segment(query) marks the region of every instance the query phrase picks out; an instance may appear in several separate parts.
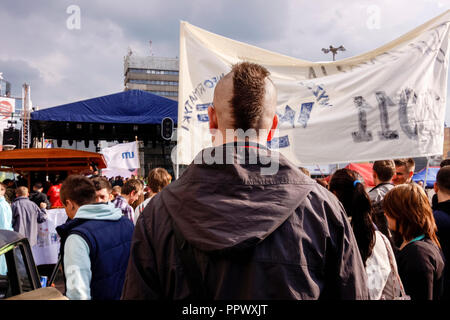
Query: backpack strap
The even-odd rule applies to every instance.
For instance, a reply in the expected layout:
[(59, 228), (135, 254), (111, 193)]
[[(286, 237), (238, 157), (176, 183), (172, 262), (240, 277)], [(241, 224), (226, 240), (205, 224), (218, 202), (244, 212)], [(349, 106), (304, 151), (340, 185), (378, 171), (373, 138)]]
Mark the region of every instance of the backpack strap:
[(202, 275), (194, 254), (194, 248), (186, 241), (177, 227), (172, 220), (172, 225), (175, 237), (176, 243), (180, 253), (181, 262), (183, 267), (185, 271), (184, 274), (186, 277), (191, 294), (191, 298), (196, 300), (199, 299), (205, 300), (210, 299), (211, 295), (209, 295), (204, 283)]

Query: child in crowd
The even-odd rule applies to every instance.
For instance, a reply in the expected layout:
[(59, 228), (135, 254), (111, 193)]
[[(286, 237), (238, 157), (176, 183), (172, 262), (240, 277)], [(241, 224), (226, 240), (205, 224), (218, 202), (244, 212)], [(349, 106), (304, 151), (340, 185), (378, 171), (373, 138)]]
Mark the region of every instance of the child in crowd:
[(79, 175), (71, 175), (62, 184), (60, 194), (62, 203), (69, 218), (68, 222), (58, 227), (57, 231), (61, 238), (61, 247), (60, 251), (66, 284), (66, 295), (69, 299), (82, 300), (118, 300), (121, 294), (130, 251), (132, 236), (134, 229), (132, 222), (123, 215), (120, 209), (114, 207), (112, 203), (96, 202), (96, 189), (93, 182), (86, 177)]

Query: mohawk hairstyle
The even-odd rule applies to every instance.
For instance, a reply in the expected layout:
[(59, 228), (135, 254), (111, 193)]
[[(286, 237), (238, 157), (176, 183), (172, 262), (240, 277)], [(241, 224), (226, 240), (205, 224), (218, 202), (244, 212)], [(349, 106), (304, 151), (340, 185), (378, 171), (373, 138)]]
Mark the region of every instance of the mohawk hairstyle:
[(265, 67), (249, 62), (244, 62), (233, 65), (232, 69), (233, 75), (233, 96), (230, 102), (232, 109), (235, 129), (241, 129), (245, 131), (249, 129), (259, 129), (261, 125), (261, 121), (263, 113), (263, 102), (265, 94), (265, 78), (269, 76), (270, 72)]

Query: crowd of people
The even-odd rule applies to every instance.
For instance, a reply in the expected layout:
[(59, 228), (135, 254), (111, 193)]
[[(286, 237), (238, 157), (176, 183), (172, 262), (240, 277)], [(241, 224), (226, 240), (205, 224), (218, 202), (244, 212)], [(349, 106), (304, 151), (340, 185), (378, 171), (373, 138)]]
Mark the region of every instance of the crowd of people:
[[(360, 173), (349, 169), (338, 169), (327, 179), (312, 179), (304, 168), (298, 168), (281, 155), (265, 147), (266, 136), (256, 136), (242, 141), (225, 135), (225, 130), (239, 128), (271, 131), (277, 127), (276, 90), (268, 71), (260, 65), (246, 62), (234, 65), (231, 71), (218, 82), (214, 92), (213, 106), (208, 107), (209, 127), (222, 133), (224, 140), (214, 137), (213, 146), (202, 151), (204, 155), (219, 154), (227, 148), (235, 162), (226, 164), (192, 163), (176, 181), (162, 167), (151, 170), (146, 181), (133, 177), (124, 181), (119, 177), (112, 179), (96, 176), (71, 175), (50, 191), (50, 205), (40, 183), (33, 185), (34, 195), (29, 195), (26, 187), (17, 188), (11, 208), (6, 198), (8, 183), (0, 184), (1, 227), (12, 229), (34, 239), (37, 224), (45, 220), (45, 209), (60, 204), (69, 216), (67, 222), (56, 229), (61, 239), (61, 254), (66, 286), (65, 295), (70, 299), (112, 300), (117, 299), (304, 299), (438, 300), (450, 298), (450, 276), (446, 260), (450, 259), (450, 160), (443, 160), (434, 187), (435, 194), (431, 202), (422, 187), (411, 180), (415, 167), (413, 159), (392, 159), (375, 161), (372, 168), (375, 187), (368, 189)], [(275, 161), (279, 171), (269, 176), (261, 173), (260, 169)], [(247, 159), (257, 159), (257, 163), (249, 163)]]

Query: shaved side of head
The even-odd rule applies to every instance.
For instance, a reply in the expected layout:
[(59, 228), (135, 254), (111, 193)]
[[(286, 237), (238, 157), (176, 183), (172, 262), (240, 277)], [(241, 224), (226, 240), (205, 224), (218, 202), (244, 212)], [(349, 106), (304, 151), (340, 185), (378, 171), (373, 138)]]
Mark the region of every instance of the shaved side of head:
[(213, 103), (217, 118), (217, 122), (218, 128), (222, 130), (229, 129), (241, 129), (245, 131), (249, 129), (263, 129), (270, 130), (276, 110), (276, 89), (273, 83), (269, 77), (270, 73), (265, 67), (257, 64), (247, 62), (243, 62), (233, 65), (232, 70), (220, 80), (215, 89)]
[(233, 128), (234, 121), (230, 102), (231, 102), (233, 95), (233, 74), (234, 73), (230, 72), (221, 79), (216, 86), (214, 93), (213, 105), (217, 116), (218, 127), (226, 129), (229, 128)]

